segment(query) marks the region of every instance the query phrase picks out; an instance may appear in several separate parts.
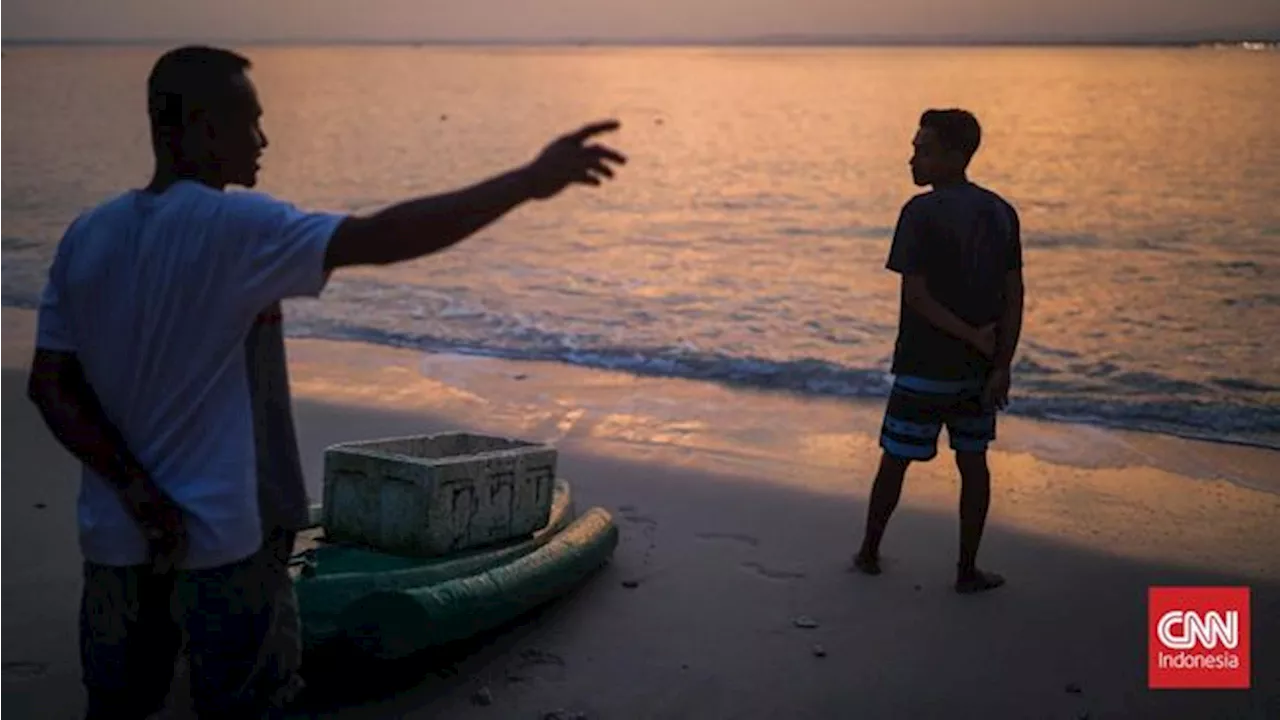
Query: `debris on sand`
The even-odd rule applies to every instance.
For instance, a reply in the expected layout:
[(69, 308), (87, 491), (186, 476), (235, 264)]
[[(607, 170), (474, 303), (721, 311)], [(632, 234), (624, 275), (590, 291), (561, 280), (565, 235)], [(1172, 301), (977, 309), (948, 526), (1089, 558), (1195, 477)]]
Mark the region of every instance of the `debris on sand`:
[(817, 621), (807, 616), (802, 615), (793, 619), (793, 623), (795, 627), (805, 629), (815, 629), (819, 627), (819, 625)]
[(813, 646), (812, 653), (815, 657), (822, 658), (827, 657), (827, 652), (822, 645), (818, 644)]

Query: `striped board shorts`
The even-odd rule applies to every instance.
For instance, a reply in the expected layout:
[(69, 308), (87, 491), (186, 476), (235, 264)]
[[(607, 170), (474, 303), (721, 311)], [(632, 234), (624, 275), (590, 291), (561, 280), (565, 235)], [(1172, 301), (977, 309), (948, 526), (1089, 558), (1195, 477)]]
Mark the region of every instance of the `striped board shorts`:
[(926, 461), (936, 457), (938, 439), (943, 425), (947, 428), (951, 448), (956, 452), (984, 453), (996, 436), (996, 418), (994, 410), (984, 409), (980, 400), (985, 380), (934, 380), (910, 376), (897, 376), (890, 394), (880, 437), (880, 445), (887, 454), (907, 460)]

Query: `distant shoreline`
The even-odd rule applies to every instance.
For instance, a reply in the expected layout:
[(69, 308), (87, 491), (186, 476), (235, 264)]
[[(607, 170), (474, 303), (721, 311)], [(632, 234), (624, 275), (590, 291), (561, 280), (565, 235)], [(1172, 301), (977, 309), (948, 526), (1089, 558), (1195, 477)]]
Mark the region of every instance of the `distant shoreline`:
[(99, 38), (38, 38), (4, 39), (0, 44), (17, 47), (60, 46), (140, 47), (170, 46), (194, 42), (241, 46), (325, 47), (346, 46), (395, 47), (539, 47), (552, 48), (575, 47), (626, 48), (632, 47), (675, 48), (704, 47), (815, 48), (849, 47), (884, 48), (1154, 48), (1243, 47), (1250, 44), (1273, 50), (1280, 48), (1280, 30), (1247, 35), (1209, 36), (1193, 38), (1154, 38), (1132, 37), (1095, 38), (990, 38), (986, 39), (881, 37), (855, 38), (815, 36), (793, 36), (711, 39), (621, 39), (597, 40), (566, 38), (562, 39), (400, 39), (378, 40), (346, 39), (227, 39), (155, 38), (121, 39)]

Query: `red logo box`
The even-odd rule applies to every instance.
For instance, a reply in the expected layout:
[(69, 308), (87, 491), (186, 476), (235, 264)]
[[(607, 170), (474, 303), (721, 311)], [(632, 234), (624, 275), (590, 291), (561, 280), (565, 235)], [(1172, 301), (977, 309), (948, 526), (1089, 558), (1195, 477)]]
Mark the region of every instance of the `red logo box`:
[(1250, 591), (1248, 587), (1150, 587), (1149, 591), (1148, 622), (1148, 686), (1153, 689), (1248, 689), (1251, 685), (1250, 652)]

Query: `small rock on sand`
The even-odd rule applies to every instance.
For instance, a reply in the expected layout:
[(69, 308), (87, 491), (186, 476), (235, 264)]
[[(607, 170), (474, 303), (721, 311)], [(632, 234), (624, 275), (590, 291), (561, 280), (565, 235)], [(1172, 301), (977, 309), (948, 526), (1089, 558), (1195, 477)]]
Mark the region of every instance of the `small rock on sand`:
[(640, 584), (638, 580), (626, 580), (621, 583), (624, 588), (633, 589), (637, 588)]
[(35, 503), (34, 506), (35, 509), (44, 509), (47, 507), (45, 503)]
[(812, 652), (815, 657), (822, 658), (827, 656), (827, 652), (822, 645), (814, 645)]
[(806, 629), (815, 629), (819, 627), (819, 625), (817, 621), (807, 616), (802, 616), (794, 618), (793, 623), (795, 627)]
[(1072, 694), (1082, 694), (1082, 687), (1078, 683), (1072, 682), (1065, 685), (1065, 692)]
[(488, 687), (483, 687), (472, 696), (472, 702), (477, 705), (484, 706), (490, 706), (493, 702), (493, 697), (491, 692)]

